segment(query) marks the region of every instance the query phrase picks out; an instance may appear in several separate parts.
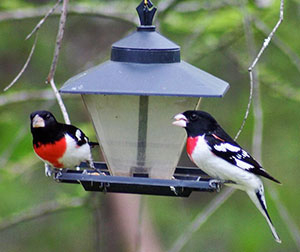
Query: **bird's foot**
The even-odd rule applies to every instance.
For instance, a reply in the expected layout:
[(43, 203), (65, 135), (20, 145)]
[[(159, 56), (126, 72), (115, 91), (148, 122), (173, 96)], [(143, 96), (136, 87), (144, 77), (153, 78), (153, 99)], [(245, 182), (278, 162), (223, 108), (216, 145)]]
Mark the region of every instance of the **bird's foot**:
[(223, 184), (236, 184), (235, 182), (231, 180), (215, 179), (211, 179), (209, 182), (209, 186), (214, 187), (215, 187), (217, 192), (219, 192), (222, 187)]
[[(93, 175), (99, 175), (106, 176), (106, 175), (105, 173), (100, 171), (100, 169), (96, 168), (94, 164), (93, 160), (88, 160), (86, 161), (87, 163), (90, 167), (90, 168), (94, 169), (94, 172), (88, 174)], [(87, 175), (87, 170), (86, 173)]]
[(58, 179), (61, 175), (62, 177), (63, 173), (67, 173), (67, 169), (61, 168), (59, 169), (54, 169), (56, 170), (55, 173), (55, 179)]
[(105, 173), (100, 171), (100, 169), (96, 168), (94, 168), (94, 172), (91, 174), (95, 175), (99, 175), (106, 176), (106, 174)]
[(170, 190), (177, 196), (178, 195), (178, 191), (177, 190), (174, 186), (170, 186)]
[(210, 180), (209, 181), (209, 185), (210, 187), (214, 187), (218, 193), (222, 187), (223, 181), (223, 180), (216, 179), (212, 179)]
[(52, 177), (53, 172), (52, 168), (49, 164), (45, 163), (45, 176), (48, 177)]

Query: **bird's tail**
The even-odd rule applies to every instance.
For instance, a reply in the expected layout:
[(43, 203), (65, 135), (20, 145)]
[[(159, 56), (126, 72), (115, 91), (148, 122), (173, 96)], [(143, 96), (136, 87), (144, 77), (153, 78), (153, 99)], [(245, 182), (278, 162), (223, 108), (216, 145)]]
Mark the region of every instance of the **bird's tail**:
[(88, 143), (90, 146), (92, 148), (99, 145), (99, 143), (95, 142), (88, 142)]
[(264, 189), (262, 184), (261, 187), (261, 188), (256, 191), (249, 191), (251, 190), (246, 191), (249, 196), (253, 202), (265, 218), (271, 230), (273, 236), (276, 242), (281, 243), (281, 240), (277, 233), (269, 215), (267, 211), (267, 207), (264, 194)]

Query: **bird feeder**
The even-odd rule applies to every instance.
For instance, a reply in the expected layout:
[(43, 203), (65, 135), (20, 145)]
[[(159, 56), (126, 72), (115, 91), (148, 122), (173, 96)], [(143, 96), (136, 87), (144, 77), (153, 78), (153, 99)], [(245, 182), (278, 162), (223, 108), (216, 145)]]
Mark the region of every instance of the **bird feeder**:
[[(180, 47), (157, 32), (152, 22), (156, 9), (149, 0), (140, 3), (137, 9), (141, 24), (136, 31), (112, 45), (110, 60), (81, 73), (68, 80), (60, 90), (61, 93), (80, 94), (89, 113), (92, 121), (106, 162), (101, 166), (107, 168), (110, 176), (104, 176), (105, 183), (109, 183), (110, 178), (120, 178), (119, 184), (123, 185), (140, 181), (140, 187), (147, 188), (147, 183), (151, 180), (150, 186), (157, 180), (166, 182), (171, 180), (174, 175), (185, 142), (186, 132), (171, 125), (173, 116), (178, 113), (190, 109), (195, 109), (199, 107), (201, 97), (222, 97), (229, 87), (228, 83), (216, 77), (187, 63), (180, 58)], [(66, 183), (66, 176), (72, 176), (66, 172), (60, 179)], [(213, 190), (208, 188), (202, 190)], [(135, 192), (133, 188), (130, 192)]]

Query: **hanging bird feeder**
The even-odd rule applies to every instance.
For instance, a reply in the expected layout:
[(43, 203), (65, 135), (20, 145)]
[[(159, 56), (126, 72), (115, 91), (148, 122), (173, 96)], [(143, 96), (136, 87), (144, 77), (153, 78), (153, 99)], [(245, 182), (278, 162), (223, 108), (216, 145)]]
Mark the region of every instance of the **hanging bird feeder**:
[(109, 192), (122, 192), (165, 195), (182, 196), (188, 196), (193, 190), (204, 191), (212, 191), (216, 189), (216, 185), (211, 184), (208, 180), (198, 179), (201, 173), (200, 169), (176, 168), (185, 142), (185, 132), (171, 125), (172, 118), (176, 113), (190, 109), (195, 109), (199, 107), (201, 97), (222, 97), (229, 87), (228, 83), (197, 68), (180, 59), (180, 47), (155, 31), (152, 21), (156, 10), (150, 0), (141, 2), (137, 9), (141, 24), (135, 32), (117, 42), (112, 45), (110, 60), (75, 76), (67, 81), (60, 90), (61, 93), (80, 94), (91, 117), (106, 163), (95, 163), (102, 169), (107, 171), (107, 176), (96, 176), (74, 171), (57, 174), (57, 180), (64, 182), (76, 182), (80, 181), (86, 190), (105, 190)]

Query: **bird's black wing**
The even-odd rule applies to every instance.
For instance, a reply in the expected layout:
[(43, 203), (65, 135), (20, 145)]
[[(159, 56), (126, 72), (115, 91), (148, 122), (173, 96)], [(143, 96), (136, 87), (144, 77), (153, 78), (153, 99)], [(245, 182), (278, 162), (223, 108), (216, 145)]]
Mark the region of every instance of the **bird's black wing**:
[(96, 142), (90, 142), (88, 137), (78, 128), (72, 125), (63, 124), (63, 126), (64, 132), (69, 134), (76, 142), (78, 146), (81, 146), (87, 143), (92, 147), (93, 147), (100, 144)]
[(280, 183), (280, 182), (267, 173), (255, 159), (251, 157), (251, 155), (240, 147), (221, 127), (212, 133), (205, 135), (205, 139), (211, 150), (215, 155), (240, 168), (249, 172), (259, 175), (263, 176), (275, 182)]
[(89, 140), (87, 136), (78, 128), (72, 125), (63, 124), (63, 131), (73, 138), (75, 140), (77, 145), (80, 146), (85, 145), (83, 144), (89, 143)]

